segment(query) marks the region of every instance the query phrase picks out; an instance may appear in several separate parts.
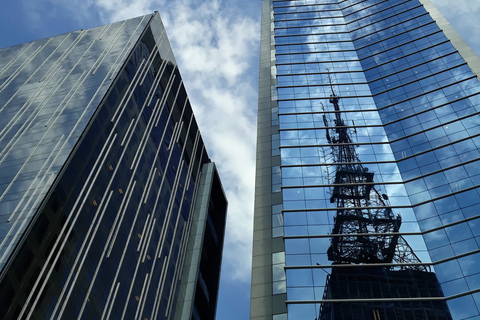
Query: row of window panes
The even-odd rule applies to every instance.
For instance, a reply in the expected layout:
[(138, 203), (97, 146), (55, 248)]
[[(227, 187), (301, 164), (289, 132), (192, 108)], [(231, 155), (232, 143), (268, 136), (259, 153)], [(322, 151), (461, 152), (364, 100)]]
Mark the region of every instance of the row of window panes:
[[(284, 1), (280, 1), (276, 0), (272, 2), (274, 7), (293, 6), (312, 5), (323, 4), (320, 2), (319, 4), (319, 0), (304, 0)], [(325, 4), (325, 6), (329, 6), (333, 9), (338, 9), (340, 8), (338, 4), (334, 3), (329, 3), (331, 4)]]
[(333, 62), (311, 63), (304, 63), (294, 64), (278, 65), (276, 66), (277, 70), (277, 74), (281, 75), (284, 74), (299, 74), (320, 73), (329, 70), (333, 73), (335, 72), (356, 71), (363, 71), (360, 61), (342, 61), (340, 62)]
[(356, 13), (356, 14), (346, 17), (345, 19), (348, 24), (349, 29), (351, 30), (363, 27), (363, 26), (386, 20), (389, 18), (397, 17), (397, 21), (393, 21), (390, 19), (388, 23), (385, 23), (384, 27), (396, 22), (400, 22), (412, 16), (406, 13), (413, 9), (421, 5), (418, 1), (407, 1), (397, 5), (393, 5), (388, 2), (383, 2), (383, 7), (384, 11), (379, 11), (379, 8), (374, 6)]
[(386, 0), (372, 0), (367, 2), (363, 1), (353, 0), (355, 1), (345, 1), (340, 3), (341, 9), (342, 7), (342, 12), (346, 15), (354, 14), (361, 11), (362, 10), (378, 3), (384, 2)]
[[(411, 195), (413, 195), (421, 192), (430, 191), (432, 198), (440, 197), (449, 193), (470, 187), (474, 185), (480, 185), (480, 178), (478, 169), (474, 169), (480, 164), (479, 160), (464, 166), (458, 166), (454, 168), (446, 170), (406, 183), (407, 192)], [(480, 156), (480, 152), (476, 149), (475, 150), (477, 157)]]
[[(355, 0), (349, 1), (351, 0), (345, 1), (346, 0), (341, 1), (337, 4), (338, 3), (325, 3), (319, 0), (303, 0), (285, 1), (273, 0), (273, 7), (297, 6), (314, 5), (322, 5), (331, 7), (331, 9), (336, 9), (349, 10), (350, 6), (355, 8), (347, 12), (356, 11), (358, 7), (357, 4), (363, 2), (360, 0)], [(373, 0), (369, 1), (375, 3), (384, 1), (386, 0)]]
[[(301, 147), (297, 148), (281, 148), (281, 157), (282, 165), (306, 165), (324, 163), (326, 156), (325, 152), (326, 150), (321, 147)], [(387, 161), (394, 161), (395, 159), (393, 154), (382, 150), (384, 147), (390, 147), (387, 144), (383, 145), (377, 145), (381, 147), (366, 145), (362, 145), (363, 148), (358, 151), (371, 152), (368, 154), (362, 154), (362, 161), (370, 162)], [(376, 148), (374, 153), (374, 147)]]
[[(313, 207), (313, 209), (318, 208), (336, 208), (337, 203), (330, 203), (332, 187), (330, 187), (331, 182), (324, 186), (315, 186), (311, 187), (307, 186), (303, 186), (284, 188), (283, 187), (282, 192), (284, 203), (291, 201), (303, 201), (318, 200), (320, 204), (324, 201), (328, 201), (329, 203), (317, 207)], [(396, 197), (404, 197), (408, 195), (405, 187), (402, 182), (395, 184), (383, 184), (375, 182), (377, 183), (375, 186), (376, 191), (388, 195), (389, 199)], [(371, 190), (371, 206), (376, 208), (377, 199)], [(338, 188), (347, 188), (364, 185), (357, 183), (345, 184)], [(380, 204), (383, 206), (388, 203), (384, 201)], [(333, 176), (335, 172), (332, 172), (332, 176), (330, 180), (331, 181), (333, 180)], [(285, 206), (284, 209), (290, 209)], [(412, 191), (412, 188), (408, 189)]]
[[(324, 98), (329, 97), (332, 93), (330, 86), (313, 86), (309, 87), (288, 87), (278, 88), (278, 99), (301, 99)], [(371, 95), (369, 87), (367, 84), (348, 84), (346, 85), (334, 85), (333, 89), (336, 95), (341, 96), (367, 96)]]
[[(355, 274), (349, 274), (349, 276), (340, 278), (339, 281), (330, 285), (342, 285), (342, 289), (336, 289), (344, 292), (342, 298), (377, 298), (381, 297), (386, 299), (391, 298), (410, 297), (418, 297), (418, 295), (423, 293), (428, 297), (432, 296), (433, 292), (436, 288), (436, 284), (432, 288), (430, 283), (425, 283), (419, 282), (413, 286), (404, 282), (404, 279), (396, 279), (392, 277), (387, 281), (382, 277), (375, 276), (370, 278), (364, 274), (360, 273), (356, 277)], [(289, 298), (288, 300), (321, 300), (323, 294), (325, 283), (331, 280), (326, 277), (329, 274), (330, 268), (323, 270), (314, 268), (310, 269), (287, 269), (287, 277), (292, 279), (287, 280), (287, 295), (291, 292), (292, 294), (296, 293), (293, 299)], [(313, 296), (315, 290), (316, 299), (311, 296), (300, 296), (300, 293), (307, 294), (310, 289)], [(362, 284), (364, 285), (358, 285), (363, 281), (369, 281)], [(356, 319), (373, 319), (368, 317)], [(343, 319), (355, 319), (353, 318), (340, 318)], [(411, 318), (399, 318), (402, 319), (413, 319)], [(414, 318), (418, 320), (424, 318)]]
[(399, 46), (415, 41), (421, 38), (435, 33), (436, 32), (440, 31), (439, 27), (434, 22), (421, 26), (415, 26), (413, 30), (396, 35), (374, 43), (372, 42), (368, 45), (358, 49), (357, 51), (360, 58), (364, 58), (390, 49)]
[(321, 3), (316, 5), (292, 6), (278, 7), (274, 6), (274, 11), (273, 9), (274, 14), (281, 14), (292, 13), (305, 12), (322, 11), (326, 14), (330, 16), (341, 16), (342, 13), (336, 4), (332, 5), (328, 4), (322, 5)]
[[(332, 188), (328, 185), (320, 187), (300, 187), (284, 188), (282, 192), (284, 199), (283, 205), (284, 210), (325, 209), (333, 209), (337, 207), (336, 203), (331, 203), (331, 196)], [(395, 206), (409, 205), (410, 203), (404, 186), (402, 183), (394, 184), (384, 184), (378, 183), (376, 185), (376, 189), (379, 193), (388, 195), (390, 205)], [(375, 198), (372, 194), (372, 201), (371, 206), (372, 208), (380, 206), (380, 207), (384, 206), (383, 202), (374, 203)], [(342, 188), (355, 187), (352, 185), (344, 185)], [(431, 199), (426, 199), (423, 201), (427, 201)]]
[[(380, 144), (372, 144), (373, 150), (377, 150), (382, 153), (392, 152), (389, 146), (379, 143), (387, 143), (386, 135), (383, 127), (359, 127), (354, 129), (348, 130), (353, 141), (352, 143), (359, 143), (357, 149), (357, 153), (361, 155), (365, 152), (369, 155), (369, 144), (359, 144), (361, 143), (369, 143), (374, 142)], [(325, 129), (309, 129), (305, 130), (296, 130), (280, 131), (281, 140), (280, 145), (281, 147), (292, 146), (305, 146), (316, 145), (327, 146), (331, 143), (327, 139)], [(335, 137), (331, 136), (332, 140)], [(323, 123), (320, 123), (323, 127)]]
[(300, 13), (278, 14), (274, 14), (274, 22), (281, 21), (295, 20), (304, 19), (322, 19), (322, 25), (337, 24), (343, 24), (345, 23), (344, 19), (341, 15), (341, 11), (328, 11), (324, 12), (321, 11), (317, 12), (306, 12)]
[(346, 19), (349, 23), (363, 18), (367, 16), (374, 16), (383, 12), (391, 13), (389, 12), (393, 9), (394, 11), (396, 6), (400, 8), (395, 11), (402, 11), (402, 4), (409, 0), (402, 0), (396, 1), (394, 5), (388, 1), (377, 0), (373, 1), (368, 1), (363, 3), (355, 3), (352, 7), (348, 8), (350, 12), (349, 14), (345, 14)]
[[(278, 101), (279, 111), (280, 114), (294, 113), (311, 112), (318, 112), (323, 114), (325, 111), (325, 106), (330, 106), (329, 97), (324, 99), (316, 99), (294, 100), (290, 100)], [(353, 97), (351, 98), (344, 98), (340, 99), (339, 105), (341, 110), (352, 110), (356, 111), (367, 110), (375, 110), (374, 101), (372, 97)], [(345, 111), (344, 116), (349, 117)]]
[[(435, 112), (435, 108), (439, 106), (436, 116), (444, 121), (455, 120), (452, 107), (460, 114), (464, 114), (461, 110), (468, 109), (473, 105), (477, 111), (480, 100), (478, 94), (479, 90), (477, 84), (478, 80), (474, 79), (470, 79), (417, 97), (379, 110), (379, 113), (385, 123), (386, 122), (417, 115), (418, 117), (422, 117), (422, 124), (433, 119), (431, 118), (428, 120), (420, 114), (431, 109)], [(458, 99), (465, 96), (468, 97), (468, 101)], [(386, 129), (390, 133), (395, 132), (395, 130)], [(448, 101), (455, 101), (448, 106)], [(404, 122), (410, 127), (408, 120)], [(432, 117), (431, 114), (426, 116)]]
[(466, 222), (425, 234), (425, 240), (433, 261), (438, 261), (449, 258), (453, 256), (465, 254), (479, 250), (479, 237), (478, 232), (473, 228), (479, 226), (478, 220), (474, 220), (472, 221)]
[(350, 40), (350, 34), (347, 29), (345, 25), (336, 25), (332, 26), (311, 26), (307, 27), (287, 28), (275, 28), (275, 36), (290, 36), (308, 34), (314, 34), (337, 33), (344, 33), (348, 34)]
[[(351, 41), (350, 36), (346, 33), (328, 33), (326, 34), (300, 35), (277, 37), (275, 39), (275, 45), (297, 44), (308, 43), (325, 42), (327, 43), (331, 42), (346, 41)], [(353, 47), (353, 44), (350, 45)]]
[[(304, 200), (284, 200), (284, 210), (304, 210), (327, 209), (334, 209), (335, 205), (330, 204), (330, 195), (324, 195), (324, 198), (320, 199)], [(410, 198), (407, 196), (389, 196), (390, 202), (392, 206), (400, 206), (410, 204)], [(388, 185), (386, 189), (392, 190), (397, 187), (402, 185)], [(326, 191), (330, 192), (329, 188), (325, 187)], [(425, 199), (426, 201), (430, 199)]]
[(443, 42), (436, 45), (402, 57), (386, 62), (365, 70), (365, 76), (370, 81), (396, 73), (414, 67), (419, 67), (424, 63), (444, 56), (455, 52), (455, 48), (448, 42)]
[[(286, 167), (282, 168), (282, 186), (300, 186), (323, 185), (327, 185), (333, 183), (333, 176), (336, 169), (336, 165), (331, 165), (327, 166), (304, 166)], [(368, 169), (369, 172), (375, 173), (375, 182), (403, 182), (398, 168), (395, 163), (381, 163), (377, 164), (373, 163), (371, 164), (364, 164), (363, 167)]]
[[(286, 28), (293, 27), (312, 26), (316, 26), (336, 24), (344, 24), (344, 20), (333, 21), (330, 19), (321, 19), (322, 16), (321, 13), (317, 13), (317, 19), (314, 12), (309, 15), (307, 14), (302, 14), (303, 20), (298, 20), (298, 15), (294, 18), (290, 15), (282, 15), (282, 18), (288, 17), (288, 20), (278, 21), (280, 17), (277, 15), (275, 20), (275, 28)], [(405, 11), (399, 14), (394, 14), (386, 19), (381, 20), (376, 22), (385, 21), (385, 25), (389, 26), (395, 23), (398, 23), (426, 12), (422, 7)], [(353, 23), (348, 26), (350, 30), (361, 29), (359, 28), (365, 27), (365, 23), (359, 23), (357, 19), (357, 21)], [(350, 22), (354, 19), (361, 18), (365, 15), (364, 11), (360, 11), (355, 14), (347, 18)], [(418, 10), (423, 9), (422, 12)]]
[[(323, 296), (325, 289), (325, 284), (324, 282), (322, 286), (306, 287), (291, 287), (287, 288), (287, 297), (288, 301), (314, 300), (321, 300)], [(296, 276), (293, 273), (292, 276)]]
[(320, 62), (343, 61), (347, 61), (358, 60), (358, 58), (355, 51), (334, 51), (330, 52), (312, 53), (296, 54), (292, 54), (276, 55), (276, 63), (297, 63)]
[[(285, 226), (285, 236), (290, 237), (300, 237), (307, 235), (315, 236), (318, 235), (325, 235), (331, 233), (334, 226), (333, 224), (329, 225), (305, 225)], [(402, 222), (402, 225), (399, 232), (405, 233), (418, 231), (418, 225), (416, 221), (412, 221), (410, 222)]]
[(472, 178), (480, 174), (478, 159), (480, 155), (476, 145), (479, 145), (479, 137), (465, 140), (456, 143), (452, 145), (448, 145), (442, 148), (432, 151), (398, 162), (398, 165), (405, 181), (427, 174), (466, 162), (465, 166), (467, 171)]
[(416, 180), (415, 182), (411, 182), (409, 186), (411, 191), (416, 193), (409, 196), (411, 203), (415, 205), (416, 204), (421, 203), (425, 201), (429, 201), (430, 199), (445, 196), (451, 193), (460, 191), (476, 186), (480, 185), (480, 176), (476, 175), (478, 176), (471, 178), (466, 178), (460, 179), (453, 183), (449, 184), (444, 184), (440, 186), (430, 189), (426, 189), (417, 193), (418, 189), (413, 188), (419, 185), (425, 185), (423, 179)]
[[(426, 231), (430, 229), (435, 228), (448, 223), (478, 216), (480, 207), (478, 195), (478, 191), (474, 189), (466, 191), (419, 205), (414, 207), (414, 211), (422, 231)], [(473, 228), (476, 230), (480, 230), (479, 228)]]
[[(444, 93), (448, 90), (444, 90), (427, 94), (427, 98), (436, 98), (436, 100), (428, 101), (412, 109), (411, 104), (403, 103), (390, 107), (385, 111), (391, 114), (383, 119), (393, 120), (400, 118), (402, 123), (402, 128), (397, 126), (389, 129), (389, 133), (395, 133), (402, 129), (407, 133), (413, 133), (417, 131), (421, 131), (421, 128), (426, 129), (440, 124), (448, 122), (457, 118), (456, 116), (461, 117), (474, 113), (479, 109), (478, 104), (474, 106), (457, 98), (462, 96), (463, 91), (457, 91), (445, 97)], [(479, 92), (476, 78), (472, 78), (459, 84), (464, 87), (472, 86), (465, 91), (469, 94), (473, 94), (472, 99)], [(410, 115), (416, 115), (418, 120), (424, 120), (421, 125)], [(452, 104), (443, 104), (449, 100), (454, 101)], [(458, 85), (451, 86), (458, 88)], [(460, 109), (453, 109), (458, 106)], [(415, 126), (415, 130), (411, 128)], [(447, 86), (447, 89), (452, 88)], [(415, 110), (419, 113), (414, 113)], [(435, 107), (439, 105), (441, 107)]]
[[(394, 73), (401, 72), (411, 73), (410, 77), (407, 75), (404, 82), (414, 79), (413, 75), (426, 75), (429, 73), (423, 65), (424, 61), (432, 61), (441, 57), (443, 62), (450, 66), (457, 65), (460, 63), (458, 54), (447, 56), (455, 51), (452, 45), (447, 42), (434, 47), (422, 50), (412, 55), (408, 55), (402, 58), (394, 60), (388, 63), (382, 64), (365, 71), (366, 78), (370, 81), (380, 77), (384, 77)], [(363, 71), (361, 62), (357, 61), (343, 61), (341, 62), (301, 63), (289, 65), (277, 65), (277, 71), (278, 75), (296, 73), (315, 73), (324, 72), (328, 69), (333, 72), (356, 71)], [(293, 57), (297, 56), (302, 57), (302, 55), (288, 55), (285, 57)], [(283, 55), (279, 55), (276, 59), (285, 59)], [(299, 62), (304, 62), (300, 58)], [(395, 75), (390, 76), (395, 78)]]
[(360, 72), (353, 72), (349, 73), (329, 73), (317, 74), (297, 75), (287, 76), (277, 75), (277, 86), (293, 86), (314, 85), (318, 85), (327, 84), (331, 82), (334, 84), (342, 83), (346, 84), (351, 83), (361, 83), (366, 81), (364, 74)]
[(476, 115), (460, 120), (448, 124), (434, 129), (417, 134), (401, 140), (394, 141), (391, 145), (392, 149), (396, 156), (396, 158), (404, 158), (411, 155), (452, 142), (455, 142), (469, 137), (478, 135), (478, 131), (480, 123), (480, 118)]
[[(447, 300), (448, 307), (452, 318), (456, 320), (461, 320), (474, 319), (478, 314), (480, 307), (480, 294), (478, 293), (460, 297), (455, 299)], [(412, 301), (408, 302), (402, 302), (401, 307), (396, 309), (396, 316), (403, 317), (400, 319), (425, 319), (425, 312), (432, 312), (427, 310), (434, 310), (438, 309), (438, 302), (423, 302)], [(301, 304), (287, 304), (289, 319), (314, 319), (320, 317), (319, 312), (321, 305), (320, 303), (314, 304), (303, 303)], [(385, 310), (382, 304), (381, 308), (376, 304), (370, 308), (364, 308), (363, 302), (358, 304), (352, 303), (348, 304), (349, 308), (338, 308), (338, 316), (342, 319), (373, 319), (371, 311), (374, 308)], [(431, 314), (432, 319), (449, 319), (450, 315), (440, 318), (438, 314)], [(382, 319), (388, 319), (387, 314), (382, 312)]]
[(464, 64), (434, 75), (424, 78), (418, 80), (402, 86), (398, 86), (381, 93), (374, 96), (375, 101), (377, 102), (377, 106), (380, 104), (386, 105), (384, 103), (385, 100), (392, 101), (393, 103), (402, 101), (406, 97), (410, 97), (454, 84), (470, 78), (470, 80), (463, 82), (463, 85), (471, 86), (475, 87), (478, 86), (478, 79), (472, 78), (473, 74), (468, 65)]
[(276, 21), (274, 23), (275, 28), (285, 28), (308, 27), (324, 26), (323, 27), (329, 26), (333, 26), (337, 28), (344, 26), (345, 30), (347, 28), (343, 21), (335, 23), (330, 19), (322, 19), (317, 19), (294, 20), (290, 20)]
[[(420, 113), (412, 117), (405, 118), (387, 125), (385, 129), (390, 140), (395, 140), (417, 132), (427, 130), (441, 125), (442, 124), (446, 125), (450, 122), (460, 118), (468, 117), (470, 115), (476, 115), (480, 110), (480, 106), (478, 105), (474, 106), (469, 104), (469, 99), (464, 99), (451, 104), (449, 104)], [(432, 138), (436, 139), (442, 137), (441, 134), (443, 132), (441, 128), (437, 128), (432, 133)], [(473, 119), (466, 120), (470, 122), (475, 120), (475, 116)]]
[[(385, 29), (380, 27), (376, 24), (367, 26), (363, 28), (351, 32), (352, 38), (354, 43), (357, 48), (367, 46), (397, 34), (408, 31), (416, 27), (424, 25), (428, 23), (433, 22), (431, 17), (428, 14), (424, 13), (419, 16), (416, 15), (419, 13), (415, 13), (414, 18), (404, 20), (400, 23), (397, 22), (396, 24), (390, 25)], [(425, 10), (422, 8), (421, 7), (413, 10), (417, 10), (421, 9)]]
[[(277, 44), (275, 48), (277, 56), (282, 54), (305, 53), (316, 53), (336, 51), (353, 51), (356, 49), (351, 41), (336, 42), (334, 41), (332, 42), (313, 43), (301, 44), (291, 44), (281, 45)], [(295, 36), (297, 40), (301, 36)]]
[[(403, 57), (408, 57), (408, 55), (418, 52), (433, 46), (441, 43), (447, 41), (446, 36), (442, 32), (438, 32), (425, 37), (402, 45), (398, 47), (388, 49), (382, 52), (361, 60), (362, 66), (365, 70)], [(430, 56), (429, 59), (433, 59)]]
[[(442, 105), (447, 103), (450, 101), (454, 101), (466, 96), (477, 94), (480, 90), (480, 84), (477, 78), (472, 77), (471, 70), (466, 66), (461, 66), (455, 70), (452, 74), (458, 79), (457, 82), (446, 79), (443, 83), (453, 82), (455, 84), (438, 89), (438, 85), (426, 84), (430, 90), (437, 89), (433, 91), (414, 92), (410, 96), (416, 102), (430, 102), (433, 107)], [(397, 94), (403, 90), (398, 90), (394, 91), (390, 91), (379, 95), (374, 96), (377, 108), (387, 107), (393, 104), (399, 104), (409, 106), (413, 102), (402, 101), (406, 98)], [(400, 113), (396, 112), (399, 119), (414, 114), (414, 110), (410, 108), (401, 108)], [(422, 95), (415, 97), (415, 93), (418, 94), (425, 93)], [(428, 78), (426, 82), (434, 80)], [(425, 103), (421, 103), (421, 105), (426, 105)], [(460, 81), (463, 79), (467, 79), (464, 81)], [(428, 104), (426, 110), (428, 110)]]
[[(337, 10), (334, 11), (324, 10), (318, 7), (309, 6), (286, 8), (275, 8), (274, 11), (276, 21), (283, 20), (311, 19), (329, 17), (345, 17), (345, 20), (350, 24), (350, 28), (356, 28), (359, 26), (371, 23), (399, 13), (413, 7), (413, 5), (406, 4), (401, 4), (393, 6), (389, 3), (384, 2), (377, 5), (371, 6), (370, 4), (365, 8), (357, 8), (358, 10), (352, 14), (350, 13), (345, 14), (341, 11)], [(322, 19), (323, 24), (329, 24), (332, 22), (326, 22), (327, 19)], [(292, 13), (283, 13), (287, 11)], [(339, 24), (343, 22), (335, 22)]]
[[(311, 258), (313, 263), (305, 261), (305, 265), (316, 265), (317, 262), (321, 265), (327, 265), (332, 264), (326, 258), (326, 253), (331, 243), (331, 238), (313, 238), (307, 239), (303, 238), (291, 238), (285, 239), (286, 266), (291, 266), (289, 259), (291, 255), (312, 255)], [(404, 236), (404, 238), (414, 251), (420, 255), (424, 256), (427, 249), (421, 235), (417, 235), (413, 236)], [(290, 279), (289, 272), (294, 272), (300, 270), (309, 271), (313, 269), (287, 269), (287, 287), (296, 286), (308, 286), (308, 283), (304, 282), (297, 282), (294, 284), (296, 280)], [(428, 262), (431, 260), (427, 258), (420, 260), (423, 262)], [(324, 256), (317, 256), (321, 254)]]
[[(476, 228), (480, 225), (478, 219), (466, 222), (465, 222), (429, 233), (426, 233), (424, 236), (427, 246), (431, 253), (432, 261), (439, 261), (453, 256), (465, 254), (479, 250), (480, 247), (478, 241), (480, 238)], [(454, 218), (459, 219), (463, 216), (460, 211)]]
[(401, 85), (442, 71), (448, 69), (458, 66), (465, 63), (461, 56), (457, 53), (453, 53), (438, 59), (432, 60), (400, 72), (400, 73), (393, 74), (372, 82), (369, 84), (373, 94)]
[[(280, 129), (293, 129), (325, 127), (324, 116), (325, 115), (329, 127), (334, 127), (335, 125), (332, 120), (334, 115), (330, 113), (323, 113), (311, 113), (283, 114), (279, 116), (280, 125)], [(382, 122), (377, 111), (371, 111), (353, 112), (343, 112), (342, 117), (346, 125), (350, 125), (354, 127), (367, 125), (369, 126), (382, 125)], [(352, 133), (358, 136), (359, 134), (358, 130), (360, 129), (364, 130), (369, 128), (359, 128), (354, 130), (352, 128)], [(326, 112), (333, 109), (331, 105), (324, 106)], [(388, 132), (394, 132), (392, 129)], [(376, 130), (373, 127), (372, 130)]]
[[(453, 192), (480, 184), (480, 152), (476, 149), (458, 156), (449, 154), (449, 158), (438, 161), (433, 151), (426, 154), (398, 162), (398, 168), (396, 163), (373, 163), (363, 164), (363, 167), (374, 173), (376, 182), (400, 182), (411, 180), (422, 176), (422, 179), (411, 181), (406, 184), (407, 189), (411, 195), (426, 191), (430, 191), (432, 198), (440, 197)], [(301, 165), (282, 168), (282, 186), (304, 186), (327, 185), (333, 182), (333, 176), (336, 170), (335, 161), (330, 154), (326, 153), (325, 161), (331, 165), (313, 166), (302, 167)], [(469, 155), (472, 159), (466, 158), (471, 161), (461, 166), (457, 165)], [(454, 147), (452, 145), (438, 150), (444, 152)], [(445, 170), (429, 175), (432, 173), (441, 169)], [(359, 155), (360, 162), (364, 156)], [(424, 159), (429, 159), (425, 162), (419, 162)]]
[[(326, 233), (316, 233), (319, 234), (328, 234), (335, 223), (334, 217), (339, 213), (335, 210), (323, 211), (310, 210), (312, 211), (284, 211), (284, 224), (286, 227), (301, 226), (311, 226), (313, 227), (330, 226), (330, 230)], [(400, 215), (402, 218), (402, 224), (401, 228), (402, 232), (418, 232), (420, 231), (414, 212), (413, 208), (392, 208), (393, 212)]]
[[(435, 265), (435, 270), (439, 279), (440, 283), (445, 283), (445, 282), (463, 278), (464, 277), (470, 277), (471, 280), (473, 280), (471, 276), (479, 274), (478, 264), (480, 263), (480, 253), (475, 253), (477, 254), (468, 255), (464, 257), (454, 260), (449, 261), (441, 264)], [(474, 290), (479, 288), (480, 282), (470, 282), (471, 287), (470, 290)], [(462, 292), (468, 291), (468, 288), (463, 288)], [(475, 280), (478, 280), (478, 276), (476, 278)]]

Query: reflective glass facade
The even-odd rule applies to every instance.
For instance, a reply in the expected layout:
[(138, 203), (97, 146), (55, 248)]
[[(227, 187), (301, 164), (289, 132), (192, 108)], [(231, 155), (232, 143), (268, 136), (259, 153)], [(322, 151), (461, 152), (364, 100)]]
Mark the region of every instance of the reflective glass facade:
[(159, 14), (155, 13), (89, 30), (81, 30), (0, 50), (0, 312), (2, 319), (213, 319), (215, 313), (225, 225), (227, 203), (215, 166), (208, 157)]
[(480, 83), (478, 76), (480, 62), (428, 0), (315, 0), (265, 1), (262, 7), (262, 30), (260, 68), (255, 214), (252, 282), (251, 319), (295, 320), (300, 319), (480, 319), (480, 214)]

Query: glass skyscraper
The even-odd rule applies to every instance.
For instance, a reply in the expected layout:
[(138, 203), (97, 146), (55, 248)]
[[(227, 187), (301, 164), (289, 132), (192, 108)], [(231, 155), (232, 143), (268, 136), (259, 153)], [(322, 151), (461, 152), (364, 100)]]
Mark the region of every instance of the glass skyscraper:
[(455, 32), (429, 0), (263, 0), (262, 19), (258, 119), (256, 186), (254, 221), (251, 320), (416, 319), (480, 319), (480, 80), (480, 60)]
[(226, 217), (227, 201), (215, 166), (209, 159), (164, 28), (158, 12), (88, 30), (80, 30), (0, 50), (0, 319), (214, 319), (215, 313)]

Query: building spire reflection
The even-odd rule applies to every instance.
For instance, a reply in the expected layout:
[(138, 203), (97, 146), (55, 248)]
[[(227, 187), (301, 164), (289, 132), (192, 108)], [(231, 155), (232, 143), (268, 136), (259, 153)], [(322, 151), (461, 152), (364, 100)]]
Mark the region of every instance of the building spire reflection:
[[(323, 299), (333, 302), (321, 304), (318, 320), (333, 320), (348, 319), (355, 314), (357, 319), (406, 319), (404, 315), (409, 315), (409, 319), (431, 319), (431, 316), (442, 316), (434, 319), (452, 319), (445, 301), (429, 301), (431, 297), (442, 298), (443, 293), (435, 274), (428, 265), (423, 264), (400, 233), (402, 219), (399, 214), (394, 214), (390, 206), (388, 195), (379, 191), (375, 186), (374, 173), (363, 165), (356, 150), (356, 145), (350, 133), (356, 130), (346, 124), (339, 106), (340, 97), (334, 91), (329, 69), (328, 76), (331, 92), (329, 102), (334, 106), (334, 119), (330, 122), (324, 112), (323, 117), (327, 140), (331, 147), (331, 151), (336, 169), (332, 183), (330, 203), (335, 204), (337, 209), (332, 232), (331, 244), (327, 252), (328, 259), (333, 262), (332, 271), (327, 277)], [(415, 305), (401, 298), (426, 298)], [(421, 313), (413, 312), (419, 308), (423, 309)]]

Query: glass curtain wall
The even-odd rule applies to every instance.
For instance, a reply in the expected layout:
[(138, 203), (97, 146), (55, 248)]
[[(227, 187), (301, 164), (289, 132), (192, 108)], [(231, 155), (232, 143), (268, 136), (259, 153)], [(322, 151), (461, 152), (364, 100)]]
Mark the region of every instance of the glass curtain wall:
[[(282, 192), (283, 206), (273, 206), (272, 237), (284, 237), (285, 253), (273, 253), (273, 294), (287, 294), (288, 319), (480, 319), (480, 218), (480, 151), (480, 82), (419, 0), (297, 0), (271, 2), (273, 10), (273, 38), (275, 66), (272, 70), (273, 98), (279, 104), (272, 111), (272, 126), (278, 124), (280, 133), (272, 135), (272, 156), (280, 154), (281, 166), (272, 168), (272, 192)], [(285, 314), (274, 316), (274, 320), (287, 318)]]
[[(171, 319), (178, 318), (213, 319), (216, 307), (227, 203), (218, 174), (207, 153), (184, 85), (159, 14), (155, 13), (89, 30), (81, 30), (1, 50), (0, 69), (0, 101), (5, 102), (0, 109), (0, 319)], [(177, 300), (184, 302), (182, 308), (177, 307)]]

